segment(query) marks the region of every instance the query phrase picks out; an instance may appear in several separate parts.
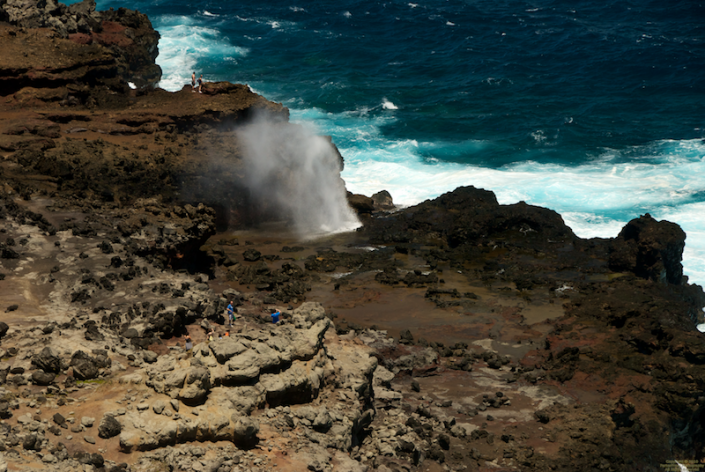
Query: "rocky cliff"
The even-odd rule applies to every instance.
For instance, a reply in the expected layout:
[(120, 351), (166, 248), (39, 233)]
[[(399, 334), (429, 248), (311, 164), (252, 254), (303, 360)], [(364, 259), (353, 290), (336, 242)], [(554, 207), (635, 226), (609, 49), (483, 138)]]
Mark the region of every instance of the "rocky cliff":
[(5, 53), (0, 75), (0, 92), (4, 95), (28, 86), (36, 88), (58, 88), (71, 85), (74, 99), (92, 104), (96, 99), (88, 101), (98, 88), (106, 87), (114, 91), (126, 91), (129, 82), (140, 88), (154, 85), (161, 79), (161, 68), (154, 62), (158, 54), (159, 33), (155, 31), (146, 15), (123, 8), (101, 12), (97, 11), (95, 0), (86, 0), (67, 6), (54, 0), (3, 0), (0, 4), (0, 19), (20, 29), (6, 29), (2, 32), (7, 36), (3, 41)]
[[(317, 240), (299, 241), (286, 227), (267, 220), (273, 212), (246, 189), (247, 169), (235, 130), (261, 113), (273, 118), (273, 132), (289, 130), (288, 109), (251, 92), (246, 85), (208, 83), (200, 95), (187, 88), (174, 94), (152, 87), (160, 78), (156, 58), (158, 34), (143, 14), (126, 10), (98, 12), (89, 0), (68, 7), (52, 1), (0, 0), (0, 44), (6, 52), (0, 61), (0, 470), (64, 471), (245, 470), (381, 471), (500, 470), (654, 470), (667, 461), (702, 460), (705, 344), (694, 323), (701, 320), (705, 295), (683, 277), (681, 259), (686, 236), (678, 226), (646, 215), (629, 222), (616, 239), (579, 239), (555, 212), (523, 203), (500, 205), (491, 191), (467, 187), (397, 212), (388, 194), (349, 197), (366, 222), (361, 231)], [(230, 327), (223, 315), (228, 302), (234, 305), (237, 319)], [(280, 322), (272, 323), (271, 312), (280, 312)]]

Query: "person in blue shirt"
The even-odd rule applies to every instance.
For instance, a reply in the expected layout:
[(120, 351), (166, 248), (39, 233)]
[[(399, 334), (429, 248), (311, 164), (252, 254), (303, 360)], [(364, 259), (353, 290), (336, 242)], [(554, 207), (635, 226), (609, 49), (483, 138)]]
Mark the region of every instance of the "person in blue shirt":
[(227, 314), (229, 323), (229, 326), (232, 326), (235, 319), (235, 315), (233, 305), (233, 301), (230, 301), (230, 302), (226, 309)]

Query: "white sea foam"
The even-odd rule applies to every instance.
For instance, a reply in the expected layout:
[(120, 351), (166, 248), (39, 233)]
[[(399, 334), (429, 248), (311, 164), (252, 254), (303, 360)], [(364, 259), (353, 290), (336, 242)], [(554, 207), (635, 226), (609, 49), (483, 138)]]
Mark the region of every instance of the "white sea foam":
[(648, 212), (654, 217), (678, 223), (687, 234), (684, 262), (685, 273), (696, 283), (705, 284), (705, 202), (700, 202), (705, 191), (705, 145), (701, 140), (661, 141), (620, 151), (607, 149), (591, 163), (573, 167), (561, 165), (524, 162), (495, 169), (454, 163), (444, 159), (451, 155), (480, 156), (488, 149), (498, 149), (499, 144), (474, 140), (455, 143), (430, 143), (413, 140), (392, 141), (383, 136), (379, 128), (395, 123), (393, 114), (365, 115), (355, 112), (333, 114), (314, 109), (292, 111), (292, 120), (315, 121), (321, 134), (331, 134), (345, 159), (343, 175), (349, 191), (370, 195), (382, 190), (390, 191), (396, 204), (404, 206), (412, 205), (462, 186), (472, 185), (494, 191), (500, 203), (508, 204), (520, 201), (550, 208), (560, 213), (568, 225), (581, 237), (614, 237), (629, 220)]
[[(499, 149), (499, 144), (474, 140), (455, 143), (431, 143), (412, 140), (388, 140), (380, 130), (396, 122), (395, 113), (380, 113), (380, 109), (393, 110), (398, 107), (384, 98), (380, 107), (366, 108), (340, 113), (327, 113), (317, 109), (300, 109), (295, 102), (289, 103), (292, 121), (315, 123), (320, 134), (332, 135), (345, 159), (344, 178), (349, 191), (370, 195), (384, 189), (389, 191), (398, 205), (412, 205), (462, 186), (472, 185), (494, 191), (501, 203), (514, 203), (520, 200), (557, 210), (578, 235), (584, 237), (614, 237), (627, 221), (646, 212), (659, 219), (665, 219), (679, 223), (688, 235), (684, 257), (685, 272), (693, 282), (705, 285), (705, 203), (701, 202), (705, 187), (705, 146), (701, 140), (661, 141), (620, 151), (607, 149), (589, 164), (575, 167), (529, 162), (493, 169), (449, 162), (448, 157), (479, 156), (486, 150)], [(202, 59), (208, 57), (237, 59), (247, 54), (247, 49), (234, 46), (216, 30), (195, 23), (192, 18), (180, 16), (161, 16), (154, 22), (161, 33), (159, 63), (165, 73), (160, 86), (169, 90), (177, 90), (190, 81), (190, 76)], [(532, 137), (545, 145), (556, 137), (537, 129)], [(507, 79), (487, 78), (486, 83), (497, 86)], [(275, 21), (240, 19), (275, 25)]]
[(156, 62), (161, 66), (163, 73), (159, 86), (170, 91), (180, 90), (183, 86), (191, 83), (191, 74), (195, 71), (199, 76), (202, 72), (207, 80), (208, 71), (203, 72), (197, 70), (199, 62), (206, 58), (232, 62), (248, 54), (248, 49), (232, 45), (215, 29), (196, 24), (193, 18), (184, 16), (164, 15), (155, 19), (155, 26), (161, 34), (159, 46), (160, 52)]
[(346, 18), (350, 18), (352, 15), (349, 11), (345, 11), (343, 14)]
[(214, 17), (218, 17), (219, 15), (212, 13), (206, 10), (204, 10), (203, 13), (204, 16)]
[(385, 98), (384, 97), (382, 104), (382, 108), (388, 110), (397, 110), (398, 108), (395, 104)]

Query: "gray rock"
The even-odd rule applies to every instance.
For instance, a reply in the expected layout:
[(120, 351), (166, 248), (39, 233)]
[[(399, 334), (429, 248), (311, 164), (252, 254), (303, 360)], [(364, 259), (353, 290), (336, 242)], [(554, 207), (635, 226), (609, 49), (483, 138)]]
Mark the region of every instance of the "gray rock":
[(209, 344), (210, 349), (218, 362), (222, 364), (234, 357), (246, 351), (247, 347), (234, 338), (224, 338), (215, 340)]
[(206, 399), (211, 387), (209, 370), (203, 367), (192, 367), (188, 370), (184, 387), (179, 391), (178, 396), (179, 399), (186, 404), (192, 406), (202, 404)]
[(38, 370), (33, 372), (31, 378), (33, 383), (37, 385), (45, 386), (49, 385), (53, 382), (55, 378), (55, 374)]
[(166, 406), (165, 402), (161, 400), (157, 400), (152, 406), (154, 413), (158, 414), (162, 414)]
[(309, 323), (309, 326), (325, 317), (325, 310), (321, 304), (317, 302), (305, 302), (299, 307), (293, 311), (293, 315), (297, 315), (300, 316)]
[(312, 426), (316, 431), (324, 433), (328, 431), (332, 427), (333, 421), (328, 411), (323, 407), (314, 420)]
[(88, 427), (88, 428), (93, 426), (95, 422), (95, 418), (85, 416), (81, 418), (81, 423), (84, 427)]
[(45, 372), (57, 374), (61, 371), (61, 360), (57, 351), (48, 346), (43, 348), (41, 352), (32, 357), (32, 363), (39, 369)]
[(233, 441), (238, 447), (247, 448), (254, 447), (258, 441), (257, 435), (259, 431), (259, 423), (250, 417), (233, 414), (231, 418), (234, 424), (233, 437)]
[(89, 15), (96, 10), (96, 0), (85, 0), (73, 4), (68, 7), (68, 13), (71, 15), (76, 15), (77, 17), (81, 17)]
[(145, 351), (144, 351), (142, 356), (144, 361), (151, 364), (152, 363), (156, 362), (158, 357), (158, 354), (152, 351), (148, 350), (147, 350)]

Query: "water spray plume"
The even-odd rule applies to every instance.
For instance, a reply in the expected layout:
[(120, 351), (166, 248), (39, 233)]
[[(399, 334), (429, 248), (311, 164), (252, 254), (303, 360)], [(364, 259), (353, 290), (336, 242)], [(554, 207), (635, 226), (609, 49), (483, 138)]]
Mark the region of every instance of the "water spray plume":
[(359, 221), (347, 202), (345, 185), (340, 176), (342, 165), (341, 157), (327, 139), (317, 135), (306, 126), (271, 120), (264, 117), (260, 117), (237, 131), (238, 141), (241, 145), (246, 172), (246, 185), (255, 199), (272, 212), (290, 221), (299, 237), (308, 238), (331, 233), (350, 231), (360, 226)]

